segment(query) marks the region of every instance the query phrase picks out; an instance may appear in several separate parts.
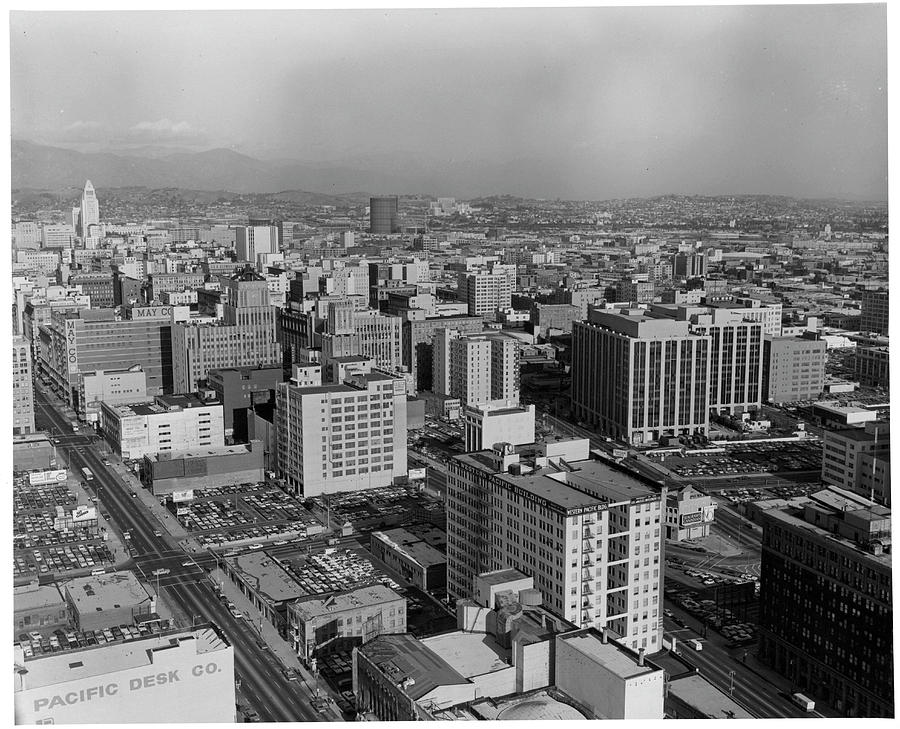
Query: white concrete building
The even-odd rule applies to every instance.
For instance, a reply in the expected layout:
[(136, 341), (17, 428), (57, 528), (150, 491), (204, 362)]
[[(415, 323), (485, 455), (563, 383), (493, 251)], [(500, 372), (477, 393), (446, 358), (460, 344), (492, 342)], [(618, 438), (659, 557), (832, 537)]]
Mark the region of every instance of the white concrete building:
[(199, 722), (229, 724), (235, 721), (234, 649), (225, 635), (211, 624), (190, 629), (180, 628), (134, 640), (26, 657), (21, 646), (14, 647), (14, 707), (16, 724), (124, 724), (137, 722), (177, 724)]
[(202, 399), (196, 394), (156, 396), (152, 402), (129, 403), (116, 405), (102, 404), (100, 421), (103, 434), (113, 449), (124, 458), (138, 459), (146, 455), (212, 446), (224, 446), (224, 418), (222, 404), (216, 399)]
[(464, 415), (465, 435), (465, 452), (476, 451), (493, 448), (494, 444), (504, 442), (514, 445), (526, 445), (534, 442), (535, 428), (535, 408), (534, 404), (518, 407), (508, 407), (486, 404), (465, 407)]
[(139, 402), (148, 398), (146, 374), (139, 364), (127, 369), (87, 372), (83, 375), (78, 384), (77, 413), (90, 424), (99, 423), (100, 419), (101, 404), (104, 402), (110, 405)]
[(278, 229), (274, 226), (236, 226), (235, 231), (235, 249), (238, 260), (251, 262), (255, 264), (257, 260), (257, 255), (267, 253), (278, 253)]
[(521, 448), (518, 454), (509, 444), (451, 458), (448, 468), (447, 491), (447, 534), (448, 593), (458, 599), (472, 594), (474, 576), (487, 571), (512, 568), (534, 578), (535, 587), (543, 593), (547, 609), (580, 627), (606, 627), (628, 647), (655, 652), (661, 648), (663, 504), (666, 492), (600, 461), (589, 460), (589, 441), (573, 439)]
[(292, 383), (280, 383), (276, 392), (277, 471), (297, 493), (307, 497), (327, 493), (375, 488), (389, 485), (407, 472), (406, 384), (404, 379), (380, 372), (355, 374), (343, 384), (321, 385), (320, 373), (317, 385), (303, 386)]
[(452, 329), (439, 329), (434, 333), (433, 346), (433, 378), (432, 391), (438, 394), (459, 398), (462, 405), (492, 404), (513, 407), (518, 406), (520, 393), (520, 376), (519, 372), (520, 354), (519, 343), (513, 338), (497, 333), (464, 334)]

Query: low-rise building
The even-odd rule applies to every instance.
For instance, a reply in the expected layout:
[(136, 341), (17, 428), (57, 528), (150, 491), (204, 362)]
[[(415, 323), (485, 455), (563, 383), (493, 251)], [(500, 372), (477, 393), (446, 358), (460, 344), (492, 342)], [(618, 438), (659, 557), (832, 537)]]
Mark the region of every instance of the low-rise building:
[(295, 600), (304, 596), (305, 592), (290, 573), (277, 561), (263, 551), (246, 553), (227, 558), (221, 562), (225, 572), (254, 606), (282, 635), (286, 635), (289, 622), (289, 605)]
[(316, 656), (337, 648), (344, 648), (365, 643), (380, 635), (406, 632), (406, 599), (386, 586), (377, 584), (342, 593), (299, 598), (290, 605), (289, 614), (290, 638), (297, 654), (304, 662), (308, 662)]
[(66, 603), (56, 583), (42, 585), (35, 583), (15, 587), (13, 595), (14, 631), (15, 635), (36, 631), (46, 634), (55, 629), (66, 626), (68, 622), (68, 613)]
[(465, 433), (464, 444), (466, 452), (492, 448), (496, 443), (503, 442), (518, 446), (534, 442), (535, 428), (535, 405), (509, 407), (496, 404), (485, 403), (480, 405), (466, 406), (464, 412)]
[(79, 630), (102, 630), (113, 626), (132, 624), (138, 615), (145, 615), (155, 612), (155, 599), (150, 596), (132, 571), (117, 571), (111, 573), (77, 578), (65, 583), (63, 589), (71, 624)]
[(868, 347), (858, 346), (856, 349), (854, 363), (855, 375), (864, 386), (888, 388), (890, 377), (890, 363), (889, 346), (878, 346)]
[(224, 445), (224, 430), (222, 406), (220, 402), (210, 397), (208, 393), (203, 395), (193, 394), (157, 396), (152, 402), (126, 403), (114, 405), (103, 403), (101, 407), (101, 428), (106, 439), (112, 448), (124, 458), (137, 459), (149, 454), (172, 451)]
[(415, 534), (404, 528), (373, 532), (370, 537), (370, 550), (374, 556), (405, 579), (420, 589), (427, 592), (440, 592), (446, 589), (446, 534), (430, 526), (430, 531), (439, 532), (443, 541), (443, 550), (439, 549), (424, 535)]
[(265, 475), (265, 449), (262, 441), (254, 440), (248, 443), (230, 446), (206, 447), (187, 450), (167, 451), (144, 455), (141, 465), (141, 480), (156, 495), (170, 494), (176, 491), (203, 489), (224, 485), (262, 482)]
[(15, 724), (125, 724), (140, 721), (177, 724), (197, 722), (231, 723), (235, 721), (234, 649), (225, 635), (213, 625), (203, 625), (190, 629), (175, 629), (124, 642), (26, 657), (21, 647), (15, 646), (14, 702)]
[(709, 496), (698, 491), (691, 484), (680, 489), (671, 491), (667, 493), (665, 525), (666, 529), (666, 538), (678, 541), (701, 538), (709, 536), (711, 524), (714, 520), (716, 505), (715, 501)]
[(766, 336), (763, 341), (763, 398), (769, 402), (780, 403), (814, 399), (823, 391), (825, 382), (826, 341), (813, 339), (783, 336)]
[(226, 435), (233, 435), (237, 440), (244, 441), (247, 436), (247, 414), (254, 406), (267, 403), (274, 403), (274, 396), (277, 385), (285, 380), (283, 368), (279, 365), (256, 367), (236, 367), (211, 370), (208, 375), (208, 385), (217, 395), (223, 406), (223, 422)]
[(823, 435), (822, 482), (846, 489), (886, 505), (890, 505), (890, 426), (888, 422), (869, 422), (862, 428), (846, 428), (838, 430), (826, 430)]
[(750, 719), (757, 718), (727, 694), (698, 673), (689, 673), (670, 681), (667, 688), (666, 703), (668, 717), (675, 719)]

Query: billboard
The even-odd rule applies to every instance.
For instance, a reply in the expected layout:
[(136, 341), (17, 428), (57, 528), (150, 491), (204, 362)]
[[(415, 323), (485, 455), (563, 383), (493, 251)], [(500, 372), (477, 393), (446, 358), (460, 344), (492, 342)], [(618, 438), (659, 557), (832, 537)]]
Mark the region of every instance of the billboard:
[(410, 468), (408, 471), (408, 476), (409, 480), (426, 480), (426, 467), (420, 468)]
[(37, 471), (29, 473), (29, 481), (30, 485), (45, 485), (65, 482), (67, 478), (67, 471), (64, 469), (60, 470), (55, 470)]
[(172, 494), (172, 498), (173, 502), (178, 503), (188, 502), (194, 500), (194, 492), (192, 488), (187, 490), (173, 491)]

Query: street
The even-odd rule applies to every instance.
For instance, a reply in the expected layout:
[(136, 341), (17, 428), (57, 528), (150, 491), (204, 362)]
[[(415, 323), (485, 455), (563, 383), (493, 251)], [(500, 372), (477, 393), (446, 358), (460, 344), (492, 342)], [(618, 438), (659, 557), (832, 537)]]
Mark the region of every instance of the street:
[[(185, 552), (171, 549), (164, 536), (157, 537), (154, 532), (159, 531), (164, 535), (164, 527), (144, 512), (137, 500), (130, 496), (130, 489), (111, 474), (90, 444), (77, 448), (58, 445), (68, 453), (69, 467), (77, 471), (86, 465), (94, 474), (96, 492), (111, 518), (121, 528), (131, 532), (131, 547), (138, 553), (133, 561), (136, 568), (155, 589), (156, 580), (152, 573), (161, 568), (170, 572), (158, 580), (163, 600), (174, 602), (184, 614), (197, 617), (199, 622), (214, 621), (233, 644), (235, 659), (235, 679), (240, 682), (241, 693), (246, 696), (263, 721), (317, 721), (323, 719), (310, 705), (311, 697), (296, 683), (286, 679), (270, 654), (259, 645), (245, 622), (235, 618), (214, 593), (210, 582), (197, 567), (181, 565), (191, 556)], [(70, 422), (49, 403), (40, 390), (36, 389), (36, 416), (39, 426), (55, 433), (71, 431)], [(210, 555), (194, 558), (201, 564), (214, 558)]]

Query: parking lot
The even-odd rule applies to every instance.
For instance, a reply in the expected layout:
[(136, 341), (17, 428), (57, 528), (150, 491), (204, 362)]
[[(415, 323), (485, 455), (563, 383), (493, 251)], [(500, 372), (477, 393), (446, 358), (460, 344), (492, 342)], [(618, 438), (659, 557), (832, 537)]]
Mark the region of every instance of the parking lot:
[(776, 498), (788, 499), (800, 496), (806, 496), (822, 488), (819, 484), (799, 485), (769, 487), (762, 489), (758, 488), (738, 489), (723, 489), (719, 491), (710, 491), (709, 493), (733, 504), (738, 504)]
[(167, 627), (166, 621), (155, 621), (136, 625), (113, 626), (104, 630), (91, 630), (83, 631), (58, 629), (48, 636), (42, 636), (38, 631), (17, 634), (18, 642), (27, 657), (44, 654), (127, 641), (145, 637), (159, 633)]
[[(817, 471), (821, 469), (822, 447), (820, 441), (771, 443), (757, 442), (726, 446), (724, 452), (699, 455), (666, 454), (662, 465), (676, 476), (683, 478), (710, 478), (739, 475)], [(655, 457), (652, 452), (648, 456)]]
[(199, 497), (191, 501), (167, 502), (167, 508), (175, 515), (180, 525), (204, 546), (213, 546), (241, 540), (262, 539), (290, 531), (320, 531), (322, 526), (315, 516), (295, 498), (272, 485), (260, 483), (244, 484), (206, 489), (196, 492)]
[[(428, 521), (442, 527), (445, 519), (445, 510), (442, 502), (412, 486), (392, 486), (356, 492), (349, 492), (332, 495), (328, 497), (333, 522), (341, 523), (348, 522), (359, 532), (363, 532)], [(318, 495), (311, 500), (321, 512), (326, 512), (326, 499)]]
[(75, 484), (69, 485), (66, 481), (45, 485), (31, 485), (26, 474), (16, 474), (13, 485), (13, 548), (13, 578), (22, 578), (82, 571), (110, 564), (114, 557), (103, 541), (104, 531), (94, 517), (80, 524), (69, 518), (80, 500)]

